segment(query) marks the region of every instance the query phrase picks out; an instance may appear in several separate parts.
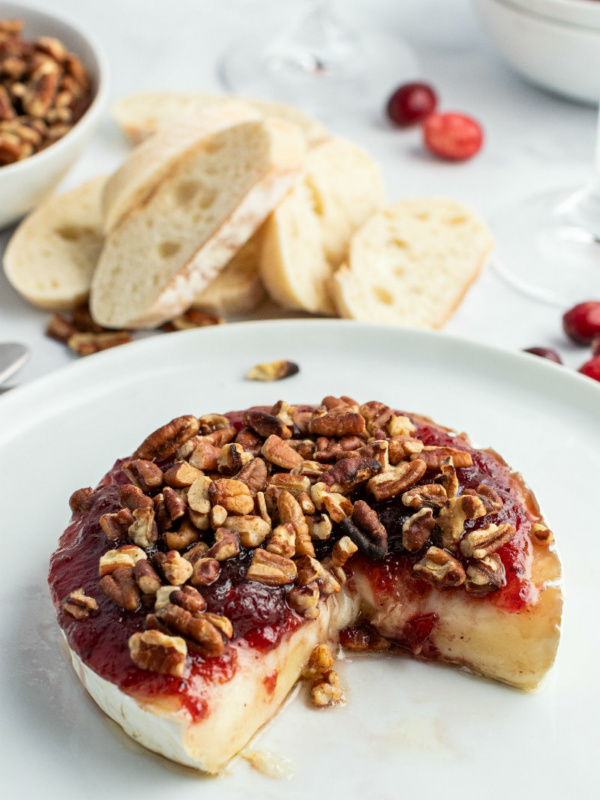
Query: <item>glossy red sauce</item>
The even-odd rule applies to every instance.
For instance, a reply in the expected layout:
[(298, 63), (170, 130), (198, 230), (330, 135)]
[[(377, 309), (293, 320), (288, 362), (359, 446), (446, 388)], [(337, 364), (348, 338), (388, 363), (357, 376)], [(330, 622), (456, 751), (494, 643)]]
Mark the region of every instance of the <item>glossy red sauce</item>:
[[(126, 692), (143, 699), (167, 695), (177, 697), (194, 721), (207, 714), (210, 684), (229, 682), (236, 672), (238, 655), (237, 647), (228, 647), (223, 657), (207, 659), (190, 650), (185, 677), (178, 678), (139, 669), (129, 658), (128, 640), (132, 633), (145, 630), (145, 616), (151, 609), (142, 607), (136, 612), (127, 612), (105, 597), (99, 587), (98, 565), (101, 554), (127, 541), (108, 542), (98, 522), (101, 515), (119, 510), (117, 487), (130, 481), (120, 469), (124, 461), (118, 461), (96, 490), (92, 509), (75, 516), (61, 538), (59, 547), (51, 558), (49, 580), (52, 596), (59, 613), (59, 620), (71, 647), (91, 669)], [(284, 636), (298, 629), (305, 620), (290, 609), (286, 601), (288, 587), (272, 588), (244, 580), (253, 552), (243, 548), (239, 556), (222, 563), (221, 574), (214, 584), (201, 590), (209, 611), (227, 616), (232, 621), (236, 646), (267, 652), (277, 646)], [(518, 531), (514, 539), (499, 551), (506, 570), (507, 583), (504, 589), (476, 601), (497, 603), (515, 613), (531, 600), (532, 587), (527, 578), (531, 553), (529, 535), (532, 519), (525, 509), (509, 471), (491, 454), (471, 448), (466, 442), (427, 424), (419, 424), (417, 435), (428, 445), (447, 445), (470, 451), (474, 466), (457, 470), (461, 488), (476, 488), (481, 482), (490, 484), (504, 500), (504, 508), (492, 517), (493, 521), (513, 524)], [(389, 596), (400, 585), (417, 597), (424, 597), (433, 590), (428, 582), (411, 574), (412, 565), (423, 553), (409, 554), (401, 550), (401, 524), (412, 512), (396, 498), (375, 506), (388, 531), (390, 552), (382, 562), (369, 561), (370, 578), (376, 595)], [(432, 614), (409, 621), (401, 643), (425, 657), (434, 658), (436, 654), (427, 639), (435, 622)], [(66, 595), (78, 588), (97, 600), (100, 611), (86, 619), (76, 620), (60, 611)], [(317, 557), (327, 556), (340, 535), (335, 529), (328, 542), (316, 543)], [(241, 411), (228, 415), (238, 429), (242, 427)], [(490, 520), (467, 521), (466, 528), (470, 530)], [(366, 563), (364, 556), (357, 556), (354, 564)], [(432, 476), (426, 473), (421, 483), (429, 482)]]

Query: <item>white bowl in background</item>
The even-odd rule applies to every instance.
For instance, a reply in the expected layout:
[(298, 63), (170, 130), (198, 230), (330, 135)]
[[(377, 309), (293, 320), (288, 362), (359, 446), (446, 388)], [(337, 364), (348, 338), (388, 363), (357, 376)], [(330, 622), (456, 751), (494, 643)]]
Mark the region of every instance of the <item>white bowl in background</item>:
[(548, 19), (576, 26), (600, 30), (600, 3), (593, 0), (505, 0), (511, 5), (518, 7), (527, 12), (539, 15)]
[(23, 35), (25, 39), (33, 39), (43, 35), (56, 37), (71, 51), (79, 56), (91, 76), (93, 87), (93, 98), (89, 107), (81, 118), (67, 134), (44, 150), (16, 163), (0, 167), (0, 229), (16, 221), (48, 196), (81, 154), (98, 126), (106, 103), (108, 91), (108, 67), (101, 49), (92, 36), (73, 24), (51, 14), (26, 6), (0, 0), (0, 19), (21, 18), (25, 24)]
[(511, 66), (524, 77), (538, 86), (580, 102), (596, 104), (600, 101), (600, 31), (578, 27), (523, 11), (506, 0), (473, 0), (483, 23), (500, 53)]

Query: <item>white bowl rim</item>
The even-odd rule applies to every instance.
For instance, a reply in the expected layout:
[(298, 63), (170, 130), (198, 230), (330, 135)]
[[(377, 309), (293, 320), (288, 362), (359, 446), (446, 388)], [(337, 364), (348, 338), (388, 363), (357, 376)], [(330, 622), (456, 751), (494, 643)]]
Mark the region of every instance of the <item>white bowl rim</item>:
[(22, 160), (0, 167), (0, 182), (3, 176), (17, 175), (20, 171), (24, 172), (33, 165), (42, 165), (61, 149), (68, 147), (74, 136), (78, 133), (80, 126), (85, 125), (97, 115), (103, 108), (108, 96), (108, 80), (109, 72), (108, 61), (102, 47), (97, 40), (85, 27), (73, 22), (59, 14), (52, 13), (28, 3), (3, 2), (0, 0), (0, 13), (3, 7), (12, 7), (16, 10), (22, 9), (24, 13), (32, 12), (42, 18), (46, 17), (55, 21), (79, 35), (86, 40), (96, 59), (98, 68), (98, 77), (96, 90), (93, 100), (82, 116), (68, 132), (54, 143), (43, 150), (33, 154)]
[(592, 0), (504, 0), (505, 3), (525, 12), (556, 23), (593, 30), (600, 29), (600, 3)]
[(486, 4), (500, 6), (508, 12), (536, 22), (536, 24), (557, 30), (561, 30), (566, 33), (573, 34), (584, 37), (590, 37), (593, 39), (600, 37), (600, 26), (597, 28), (566, 22), (556, 18), (542, 15), (532, 11), (528, 11), (525, 7), (514, 0), (473, 0), (477, 4), (482, 5)]

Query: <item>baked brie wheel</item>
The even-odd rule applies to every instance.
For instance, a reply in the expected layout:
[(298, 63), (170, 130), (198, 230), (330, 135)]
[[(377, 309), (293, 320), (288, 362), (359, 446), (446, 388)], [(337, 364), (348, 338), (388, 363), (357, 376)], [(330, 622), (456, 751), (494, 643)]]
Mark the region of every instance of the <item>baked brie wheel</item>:
[(52, 557), (48, 583), (76, 672), (98, 705), (138, 742), (172, 760), (213, 773), (219, 773), (275, 713), (301, 676), (310, 676), (313, 699), (319, 706), (337, 702), (342, 695), (327, 644), (358, 650), (406, 649), (419, 659), (444, 661), (525, 690), (534, 689), (555, 660), (562, 606), (559, 560), (533, 495), (494, 451), (475, 449), (469, 440), (420, 416), (394, 411), (379, 401), (358, 405), (352, 398), (326, 397), (318, 407), (277, 405), (235, 413), (178, 417), (147, 437), (130, 459), (119, 460), (95, 490), (81, 488), (71, 498), (72, 520)]

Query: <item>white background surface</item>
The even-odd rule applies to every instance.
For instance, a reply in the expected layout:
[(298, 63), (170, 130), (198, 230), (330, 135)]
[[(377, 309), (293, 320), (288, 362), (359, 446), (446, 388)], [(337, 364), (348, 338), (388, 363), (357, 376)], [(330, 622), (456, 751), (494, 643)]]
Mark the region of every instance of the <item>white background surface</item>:
[[(0, 769), (3, 797), (12, 800), (166, 800), (308, 800), (383, 800), (481, 797), (487, 800), (597, 800), (600, 793), (597, 747), (600, 700), (597, 677), (600, 649), (597, 620), (597, 477), (600, 472), (599, 385), (549, 363), (429, 333), (361, 326), (350, 336), (347, 322), (296, 323), (222, 327), (180, 334), (175, 352), (168, 336), (102, 353), (0, 399), (12, 425), (0, 428), (0, 525), (4, 569), (0, 602)], [(213, 780), (148, 753), (123, 734), (87, 697), (68, 663), (45, 584), (48, 558), (69, 518), (67, 498), (75, 488), (95, 483), (117, 456), (131, 451), (150, 429), (177, 414), (215, 410), (273, 402), (280, 398), (310, 403), (323, 386), (363, 398), (366, 384), (371, 395), (396, 406), (400, 402), (461, 430), (468, 429), (476, 443), (495, 446), (526, 475), (557, 534), (567, 595), (558, 659), (539, 692), (528, 694), (439, 665), (419, 663), (407, 658), (350, 658), (338, 666), (349, 701), (343, 708), (317, 711), (300, 698), (285, 709), (251, 747), (289, 758), (296, 773), (289, 781), (270, 780), (239, 761), (220, 779)], [(250, 359), (244, 347), (268, 361), (285, 353), (302, 366), (299, 374), (281, 383), (259, 384), (242, 380)]]
[[(338, 7), (351, 19), (385, 29), (390, 34), (405, 38), (419, 58), (423, 78), (437, 86), (445, 110), (463, 110), (477, 117), (484, 125), (487, 141), (483, 152), (466, 164), (449, 164), (432, 159), (421, 150), (419, 131), (401, 132), (389, 128), (380, 112), (389, 87), (382, 87), (381, 97), (373, 99), (373, 111), (323, 119), (332, 131), (356, 139), (382, 163), (391, 200), (416, 194), (443, 194), (468, 202), (487, 217), (501, 206), (543, 189), (584, 182), (594, 157), (595, 111), (544, 93), (528, 85), (506, 68), (492, 49), (469, 0), (338, 0)], [(54, 0), (37, 0), (37, 5), (68, 16), (92, 30), (106, 49), (112, 70), (111, 99), (140, 90), (165, 89), (221, 91), (216, 70), (218, 59), (231, 44), (268, 25), (277, 29), (302, 6), (299, 0)], [(589, 351), (571, 346), (562, 335), (561, 310), (537, 304), (510, 289), (488, 267), (445, 330), (514, 350), (534, 345), (558, 346), (569, 365), (576, 367), (587, 360)], [(2, 273), (0, 277), (0, 341), (20, 341), (32, 346), (33, 358), (12, 383), (24, 383), (69, 363), (75, 357), (42, 335), (49, 315), (28, 305), (8, 285)], [(62, 184), (66, 189), (96, 174), (116, 169), (130, 149), (108, 114), (92, 145)], [(0, 234), (0, 251), (7, 240)]]

